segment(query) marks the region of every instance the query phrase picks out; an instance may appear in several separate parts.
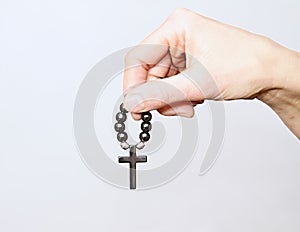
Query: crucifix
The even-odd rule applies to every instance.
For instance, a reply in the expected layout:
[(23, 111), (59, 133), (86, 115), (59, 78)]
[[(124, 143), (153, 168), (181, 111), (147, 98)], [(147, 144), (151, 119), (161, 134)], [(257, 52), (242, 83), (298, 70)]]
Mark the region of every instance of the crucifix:
[(126, 121), (128, 111), (124, 108), (122, 103), (120, 106), (120, 111), (116, 115), (116, 123), (114, 124), (114, 128), (117, 133), (117, 139), (120, 143), (121, 148), (125, 150), (129, 149), (130, 151), (129, 156), (124, 156), (118, 157), (118, 163), (129, 163), (130, 171), (130, 189), (136, 189), (136, 163), (143, 163), (147, 162), (147, 156), (137, 156), (136, 149), (140, 150), (144, 148), (145, 142), (149, 141), (150, 137), (150, 132), (152, 128), (151, 120), (153, 115), (149, 112), (143, 112), (141, 118), (142, 122), (140, 127), (142, 131), (139, 135), (140, 141), (135, 145), (131, 145), (127, 143), (128, 135), (125, 131), (125, 126), (124, 122)]
[(130, 189), (136, 189), (136, 164), (139, 163), (143, 163), (147, 162), (147, 156), (137, 156), (136, 153), (136, 145), (131, 145), (130, 148), (130, 152), (129, 156), (122, 156), (118, 157), (118, 162), (121, 163), (129, 163), (130, 171)]

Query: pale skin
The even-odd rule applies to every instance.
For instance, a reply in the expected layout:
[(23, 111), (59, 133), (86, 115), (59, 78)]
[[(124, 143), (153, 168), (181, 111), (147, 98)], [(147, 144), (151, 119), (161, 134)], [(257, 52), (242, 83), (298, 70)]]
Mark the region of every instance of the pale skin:
[[(200, 15), (186, 9), (176, 9), (162, 25), (128, 53), (125, 60), (125, 68), (123, 85), (124, 89), (124, 105), (131, 112), (134, 119), (140, 119), (140, 113), (151, 110), (156, 110), (163, 115), (170, 116), (177, 115), (191, 118), (194, 114), (194, 105), (201, 104), (205, 99), (216, 100), (258, 99), (270, 106), (293, 133), (300, 139), (300, 53), (286, 48), (266, 37), (248, 32), (239, 28), (233, 27)], [(197, 63), (201, 63), (212, 77), (213, 83), (202, 76)], [(165, 88), (165, 84), (176, 87), (182, 94), (172, 88)]]

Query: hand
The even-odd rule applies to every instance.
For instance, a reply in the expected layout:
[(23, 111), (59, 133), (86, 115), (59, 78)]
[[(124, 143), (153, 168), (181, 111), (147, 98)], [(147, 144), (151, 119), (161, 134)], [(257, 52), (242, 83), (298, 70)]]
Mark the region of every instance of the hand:
[(155, 31), (129, 52), (125, 61), (124, 86), (124, 105), (132, 114), (134, 119), (140, 119), (141, 112), (157, 109), (161, 114), (169, 116), (174, 115), (192, 117), (194, 113), (193, 105), (201, 103), (206, 99), (219, 100), (249, 99), (258, 98), (273, 108), (292, 131), (300, 138), (300, 54), (287, 49), (267, 38), (205, 17), (185, 9), (178, 9)]

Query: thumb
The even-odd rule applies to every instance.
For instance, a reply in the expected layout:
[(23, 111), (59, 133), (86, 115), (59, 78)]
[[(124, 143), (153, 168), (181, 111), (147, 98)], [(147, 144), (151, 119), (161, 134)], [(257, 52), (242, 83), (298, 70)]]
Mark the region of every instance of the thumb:
[[(124, 98), (124, 105), (127, 110), (134, 113), (139, 113), (148, 111), (153, 110), (165, 109), (171, 107), (176, 113), (176, 108), (183, 105), (190, 105), (192, 108), (192, 102), (201, 102), (203, 99), (203, 95), (200, 90), (197, 86), (192, 79), (187, 76), (183, 72), (179, 74), (168, 78), (148, 81), (143, 83), (138, 86), (133, 88), (128, 91)], [(177, 104), (179, 103), (186, 103), (184, 104)]]

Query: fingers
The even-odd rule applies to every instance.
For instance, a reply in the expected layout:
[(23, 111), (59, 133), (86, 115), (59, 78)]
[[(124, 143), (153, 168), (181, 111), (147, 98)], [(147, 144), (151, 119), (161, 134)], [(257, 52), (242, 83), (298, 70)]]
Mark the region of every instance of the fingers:
[(159, 78), (163, 78), (167, 76), (171, 67), (172, 62), (169, 53), (167, 53), (157, 64), (148, 71), (148, 76), (147, 80), (151, 80)]
[[(152, 34), (147, 38), (139, 45), (135, 47), (126, 55), (125, 60), (125, 68), (123, 82), (123, 91), (126, 92), (130, 88), (138, 85), (146, 81), (148, 76), (148, 71), (162, 60), (163, 63), (167, 63), (169, 61), (167, 59), (163, 59), (167, 56), (169, 48), (167, 43), (164, 38), (159, 36), (160, 32), (158, 31)], [(168, 70), (164, 72), (168, 73)]]
[[(189, 102), (178, 102), (180, 103), (175, 103), (171, 105), (165, 105), (167, 106), (160, 108), (162, 109), (158, 109), (158, 111), (161, 115), (168, 116), (180, 116), (189, 118), (193, 117), (195, 112), (194, 111), (193, 105)], [(140, 120), (141, 118), (141, 113), (134, 113), (132, 112), (131, 114), (133, 119), (136, 120)]]
[[(187, 116), (193, 115), (192, 103), (187, 108), (186, 104), (181, 103), (197, 102), (204, 98), (201, 92), (193, 82), (192, 80), (187, 77), (185, 77), (183, 73), (168, 78), (149, 81), (134, 88), (128, 91), (124, 99), (124, 106), (131, 112), (135, 113), (139, 113), (157, 109), (168, 114), (173, 114), (174, 112), (166, 106), (174, 106), (175, 110)], [(178, 109), (176, 110), (176, 106)]]
[[(124, 94), (130, 88), (141, 84), (147, 80), (149, 75), (155, 75), (160, 77), (164, 77), (174, 73), (179, 70), (174, 71), (174, 67), (185, 67), (184, 44), (184, 37), (178, 25), (170, 24), (167, 19), (160, 27), (146, 38), (137, 46), (132, 49), (125, 57), (125, 67), (123, 83), (123, 88)], [(175, 50), (180, 48), (180, 52)], [(173, 50), (169, 48), (174, 48)], [(158, 65), (158, 67), (154, 66)], [(153, 70), (149, 70), (153, 68)]]
[[(127, 54), (125, 60), (125, 67), (123, 83), (124, 101), (124, 105), (131, 113), (133, 118), (137, 120), (141, 118), (140, 113), (149, 110), (158, 109), (161, 114), (168, 115), (179, 115), (187, 117), (193, 116), (194, 110), (185, 93), (189, 93), (192, 89), (191, 84), (186, 78), (182, 78), (178, 73), (186, 68), (185, 45), (183, 42), (185, 37), (184, 34), (185, 32), (179, 24), (170, 23), (173, 13), (161, 26)], [(170, 77), (172, 78), (161, 79), (159, 78)]]

